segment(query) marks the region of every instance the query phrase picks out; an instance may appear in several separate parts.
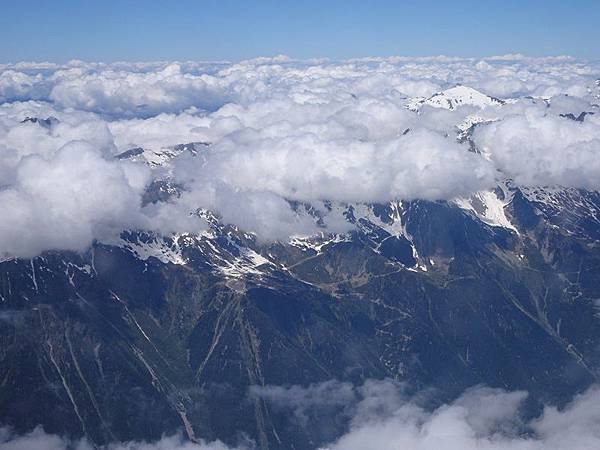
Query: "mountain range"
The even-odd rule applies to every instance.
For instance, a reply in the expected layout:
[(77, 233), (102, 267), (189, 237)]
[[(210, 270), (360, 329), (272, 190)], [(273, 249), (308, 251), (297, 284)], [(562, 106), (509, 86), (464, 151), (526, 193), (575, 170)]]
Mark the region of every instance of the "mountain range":
[[(345, 423), (335, 417), (311, 417), (302, 425), (260, 396), (249, 395), (253, 386), (307, 385), (334, 379), (358, 384), (368, 379), (392, 379), (404, 382), (414, 391), (434, 389), (433, 405), (449, 401), (476, 384), (530, 392), (531, 415), (546, 403), (561, 405), (599, 379), (600, 361), (600, 192), (556, 186), (522, 186), (505, 177), (494, 189), (450, 201), (398, 200), (386, 203), (323, 202), (327, 210), (339, 212), (348, 223), (348, 233), (323, 233), (271, 242), (225, 222), (217, 211), (195, 210), (210, 225), (206, 231), (165, 236), (145, 230), (125, 230), (115, 242), (95, 242), (87, 252), (49, 251), (31, 259), (5, 257), (0, 266), (0, 420), (22, 432), (42, 424), (47, 432), (86, 438), (98, 445), (116, 441), (157, 439), (181, 429), (189, 439), (219, 439), (231, 446), (248, 439), (261, 449), (312, 449), (331, 441), (344, 431)], [(167, 168), (183, 154), (199, 158), (211, 149), (210, 142), (191, 142), (160, 149), (130, 148), (115, 157)], [(505, 102), (461, 85), (426, 98), (412, 99), (407, 108), (417, 111), (424, 106), (452, 109), (465, 105), (480, 107)], [(168, 172), (147, 187), (144, 203), (167, 202), (186, 189), (168, 176)], [(456, 139), (469, 142), (469, 151), (480, 152), (470, 137), (481, 121), (475, 117), (456, 127)], [(309, 203), (289, 200), (290, 206), (321, 224), (321, 211)], [(56, 119), (25, 118), (50, 128)], [(578, 110), (564, 120), (585, 120)]]

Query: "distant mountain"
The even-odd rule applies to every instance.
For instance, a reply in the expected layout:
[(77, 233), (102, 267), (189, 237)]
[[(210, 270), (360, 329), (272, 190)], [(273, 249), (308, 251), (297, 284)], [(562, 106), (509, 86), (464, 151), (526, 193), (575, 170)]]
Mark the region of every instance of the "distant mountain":
[(142, 161), (153, 167), (164, 165), (180, 154), (187, 152), (195, 156), (198, 152), (210, 145), (209, 143), (203, 142), (193, 142), (191, 143), (179, 144), (169, 147), (157, 150), (149, 149), (145, 149), (141, 147), (137, 147), (129, 149), (115, 156), (116, 159), (126, 159), (134, 161)]
[(416, 98), (411, 100), (408, 104), (408, 108), (412, 110), (416, 110), (425, 105), (438, 108), (453, 110), (461, 106), (467, 105), (482, 108), (487, 106), (500, 105), (504, 103), (504, 101), (487, 95), (480, 92), (475, 89), (465, 86), (459, 85), (435, 94), (428, 98)]
[(35, 117), (27, 117), (20, 122), (22, 123), (32, 123), (37, 124), (45, 128), (49, 129), (60, 122), (54, 117), (49, 117), (45, 119), (43, 119)]

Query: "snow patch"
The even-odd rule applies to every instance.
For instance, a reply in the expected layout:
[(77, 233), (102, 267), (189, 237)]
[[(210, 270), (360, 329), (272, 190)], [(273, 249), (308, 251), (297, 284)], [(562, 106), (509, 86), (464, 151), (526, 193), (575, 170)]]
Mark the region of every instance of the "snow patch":
[(158, 237), (144, 241), (139, 239), (134, 242), (124, 239), (120, 239), (118, 246), (127, 250), (134, 254), (137, 259), (145, 261), (152, 257), (157, 259), (166, 264), (169, 263), (177, 265), (184, 265), (188, 263), (183, 256), (178, 241), (178, 235), (171, 238), (164, 238)]
[(511, 230), (518, 234), (518, 230), (510, 221), (507, 217), (504, 209), (509, 202), (509, 199), (501, 200), (495, 192), (491, 191), (481, 191), (467, 199), (463, 198), (454, 199), (454, 203), (462, 209), (470, 211), (485, 223), (492, 226), (506, 228)]

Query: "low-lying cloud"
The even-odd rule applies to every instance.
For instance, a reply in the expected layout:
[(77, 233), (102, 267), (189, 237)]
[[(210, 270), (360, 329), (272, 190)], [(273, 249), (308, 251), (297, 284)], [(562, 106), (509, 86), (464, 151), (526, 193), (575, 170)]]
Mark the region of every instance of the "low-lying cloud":
[[(91, 450), (99, 448), (85, 439), (74, 440), (45, 432), (42, 427), (37, 427), (29, 433), (23, 434), (16, 434), (7, 427), (0, 427), (0, 450)], [(243, 447), (232, 448), (227, 446), (220, 441), (208, 442), (191, 442), (180, 434), (165, 436), (157, 442), (132, 441), (109, 444), (100, 448), (104, 450), (244, 450)]]
[(469, 389), (451, 403), (431, 409), (424, 406), (427, 393), (409, 395), (405, 385), (388, 380), (368, 380), (361, 386), (332, 381), (302, 388), (298, 386), (286, 387), (271, 386), (254, 388), (253, 394), (262, 397), (277, 410), (284, 410), (301, 425), (307, 423), (309, 415), (315, 417), (335, 411), (348, 417), (347, 431), (321, 450), (395, 450), (399, 449), (426, 450), (444, 449), (453, 450), (555, 450), (590, 450), (600, 448), (600, 388), (593, 387), (575, 398), (561, 410), (553, 406), (545, 406), (539, 417), (527, 418), (521, 410), (528, 393), (521, 391), (512, 392), (480, 386)]
[[(520, 185), (555, 185), (570, 186), (594, 190), (600, 187), (598, 176), (600, 172), (600, 115), (595, 114), (586, 116), (582, 122), (564, 117), (565, 113), (553, 114), (545, 108), (530, 107), (504, 117), (500, 120), (475, 130), (474, 141), (485, 151), (489, 151), (497, 168), (508, 174)], [(571, 109), (577, 113), (566, 113), (579, 117), (580, 113), (589, 110), (595, 113), (596, 107), (586, 109)]]
[[(207, 224), (190, 215), (199, 208), (214, 210), (226, 221), (271, 240), (318, 231), (313, 219), (289, 207), (292, 201), (306, 202), (320, 210), (325, 225), (331, 232), (348, 229), (340, 215), (322, 206), (324, 201), (353, 203), (419, 199), (448, 200), (494, 187), (501, 179), (510, 178), (520, 185), (560, 185), (594, 190), (600, 188), (600, 126), (598, 77), (600, 65), (568, 58), (528, 58), (521, 55), (479, 59), (447, 58), (371, 58), (343, 61), (296, 61), (285, 57), (263, 58), (237, 63), (84, 63), (76, 60), (65, 65), (26, 63), (0, 66), (0, 206), (4, 219), (0, 225), (0, 256), (30, 257), (50, 249), (84, 250), (93, 240), (109, 240), (126, 228), (141, 228), (163, 232), (198, 232)], [(150, 181), (168, 178), (184, 188), (180, 195), (165, 203), (142, 206), (142, 197)], [(446, 110), (443, 96), (430, 103), (421, 100), (459, 84), (500, 99), (479, 104), (480, 95), (468, 90)], [(177, 156), (169, 149), (192, 141), (207, 144), (195, 157), (185, 152)], [(118, 153), (138, 147), (145, 149), (145, 156), (133, 161), (114, 158)], [(472, 123), (478, 123), (471, 136), (477, 153), (456, 135)]]
[(117, 233), (124, 227), (135, 227), (139, 223), (133, 211), (139, 210), (140, 196), (148, 175), (142, 168), (119, 164), (103, 158), (94, 147), (83, 141), (72, 141), (62, 147), (48, 159), (38, 155), (32, 155), (22, 159), (14, 169), (14, 181), (6, 188), (0, 191), (0, 209), (4, 212), (0, 227), (0, 246), (6, 253), (24, 256), (33, 256), (48, 248), (82, 250), (95, 238), (107, 237), (110, 232)]
[[(307, 386), (253, 386), (248, 396), (262, 398), (276, 415), (282, 415), (313, 435), (315, 440), (323, 439), (323, 435), (316, 425), (337, 418), (342, 431), (331, 438), (331, 442), (322, 445), (319, 450), (436, 450), (442, 448), (450, 450), (594, 450), (600, 447), (600, 388), (593, 386), (562, 407), (544, 406), (540, 413), (532, 418), (523, 408), (528, 395), (525, 391), (509, 391), (481, 386), (470, 388), (452, 402), (434, 407), (427, 406), (432, 398), (432, 392), (411, 393), (405, 384), (389, 380), (367, 380), (361, 385), (332, 380)], [(85, 450), (96, 448), (86, 439), (74, 440), (45, 432), (41, 426), (25, 434), (14, 433), (9, 427), (0, 427), (0, 450)], [(108, 450), (234, 450), (219, 441), (190, 442), (181, 433), (165, 437), (155, 442), (115, 442), (100, 448)], [(256, 446), (250, 442), (234, 448), (241, 450), (248, 450)]]

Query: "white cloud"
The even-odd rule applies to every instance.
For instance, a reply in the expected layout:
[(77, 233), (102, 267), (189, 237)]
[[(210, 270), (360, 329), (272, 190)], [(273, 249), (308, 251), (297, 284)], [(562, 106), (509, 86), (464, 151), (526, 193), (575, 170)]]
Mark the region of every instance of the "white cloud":
[(244, 133), (225, 139), (215, 147), (213, 155), (199, 171), (200, 177), (212, 177), (243, 191), (268, 191), (285, 198), (305, 201), (320, 200), (330, 200), (350, 202), (370, 202), (420, 198), (435, 200), (468, 194), (493, 184), (493, 168), (479, 156), (434, 132), (422, 128), (406, 135), (380, 141), (364, 141), (353, 139), (326, 139), (316, 132), (282, 137), (264, 137), (252, 132)]
[(219, 79), (209, 75), (195, 75), (182, 72), (179, 64), (172, 63), (157, 71), (145, 72), (135, 72), (109, 69), (98, 72), (77, 68), (60, 71), (53, 76), (55, 83), (49, 96), (50, 100), (61, 106), (97, 112), (112, 116), (150, 116), (165, 112), (178, 112), (194, 106), (210, 110), (223, 104), (228, 98), (227, 90), (222, 87)]
[(134, 226), (141, 220), (135, 215), (140, 208), (140, 197), (148, 176), (144, 167), (127, 164), (120, 164), (103, 158), (101, 154), (87, 142), (73, 141), (62, 147), (48, 159), (38, 155), (31, 155), (21, 159), (14, 170), (14, 182), (0, 192), (0, 209), (3, 213), (0, 229), (0, 248), (4, 254), (31, 257), (46, 249), (84, 250), (94, 238), (100, 238), (119, 232), (124, 228)]
[[(362, 386), (331, 380), (306, 386), (252, 386), (248, 394), (252, 398), (263, 398), (276, 414), (285, 416), (310, 433), (313, 425), (324, 418), (337, 418), (339, 424), (346, 423), (346, 431), (321, 449), (336, 450), (396, 450), (400, 449), (427, 450), (447, 449), (452, 450), (593, 450), (600, 448), (600, 387), (593, 386), (560, 409), (546, 405), (537, 417), (527, 417), (522, 408), (528, 393), (477, 386), (467, 390), (452, 402), (434, 407), (425, 406), (432, 400), (432, 392), (410, 394), (407, 385), (389, 380), (366, 380)], [(5, 427), (0, 427), (0, 450), (87, 450), (94, 447), (85, 439), (73, 440), (47, 433), (39, 426), (29, 433), (18, 434)], [(116, 442), (103, 447), (108, 450), (226, 450), (231, 448), (219, 441), (194, 443), (177, 434), (165, 437), (155, 442)], [(249, 444), (239, 444), (237, 449), (254, 448)]]
[(3, 70), (0, 74), (0, 101), (15, 100), (24, 100), (31, 99), (36, 97), (36, 87), (42, 82), (43, 78), (41, 75), (35, 76), (31, 76), (25, 73), (18, 71), (9, 69), (7, 70)]
[[(97, 448), (86, 439), (76, 440), (75, 441), (53, 434), (46, 433), (42, 427), (37, 427), (29, 433), (20, 435), (13, 433), (8, 427), (0, 427), (0, 450), (91, 450)], [(116, 443), (112, 443), (102, 447), (105, 450), (236, 450), (242, 450), (246, 447), (228, 447), (220, 441), (207, 442), (202, 440), (196, 443), (185, 439), (180, 433), (170, 436), (165, 436), (160, 440), (153, 442), (135, 441)]]
[[(125, 227), (141, 227), (163, 231), (197, 231), (203, 224), (189, 217), (199, 207), (215, 210), (226, 220), (265, 237), (283, 239), (292, 234), (315, 232), (314, 220), (290, 209), (289, 199), (317, 204), (323, 200), (346, 202), (383, 202), (394, 199), (451, 199), (494, 186), (498, 177), (508, 176), (523, 184), (559, 184), (598, 190), (600, 114), (587, 115), (582, 124), (559, 115), (598, 111), (600, 90), (595, 82), (600, 65), (567, 58), (529, 58), (518, 54), (480, 60), (443, 57), (297, 61), (286, 57), (262, 58), (236, 63), (157, 62), (153, 63), (87, 63), (73, 60), (65, 65), (26, 63), (2, 66), (0, 74), (0, 142), (0, 202), (11, 209), (0, 227), (0, 252), (24, 257), (52, 248), (80, 249)], [(467, 103), (451, 110), (423, 106), (418, 113), (407, 110), (406, 104), (457, 84), (462, 84), (502, 98), (521, 97), (518, 101), (482, 108)], [(138, 146), (155, 151), (190, 141), (212, 143), (196, 159), (182, 155), (170, 167), (151, 169), (113, 160), (115, 154)], [(178, 200), (142, 208), (139, 204), (144, 182), (159, 176), (170, 176), (187, 188)], [(486, 151), (488, 158), (467, 151), (468, 145), (456, 143), (456, 127), (471, 116), (494, 121), (476, 128), (475, 143)], [(344, 229), (341, 219), (323, 210), (325, 223), (332, 229)], [(59, 119), (50, 126), (21, 121), (27, 117)], [(527, 96), (552, 98), (529, 100)]]
[[(475, 131), (474, 140), (482, 150), (487, 151), (498, 168), (511, 177), (519, 184), (528, 185), (560, 185), (584, 188), (593, 190), (599, 188), (600, 166), (600, 116), (589, 116), (582, 122), (560, 117), (558, 112), (551, 114), (546, 106), (523, 106), (515, 113), (508, 115), (501, 120), (480, 127)], [(586, 109), (573, 109), (575, 116)], [(557, 107), (560, 112), (566, 109)]]
[(565, 450), (591, 450), (600, 448), (600, 388), (594, 387), (576, 397), (561, 410), (547, 405), (538, 417), (525, 420), (521, 407), (528, 394), (521, 391), (510, 392), (480, 386), (469, 389), (452, 402), (431, 409), (424, 406), (427, 394), (408, 395), (406, 386), (389, 380), (368, 380), (361, 386), (333, 381), (311, 385), (305, 388), (299, 386), (283, 387), (270, 386), (253, 388), (252, 393), (263, 398), (278, 411), (286, 411), (301, 426), (309, 422), (307, 417), (336, 412), (347, 416), (349, 421), (348, 429), (341, 437), (324, 447), (330, 450), (395, 450), (399, 449), (432, 450), (442, 448), (450, 450)]

